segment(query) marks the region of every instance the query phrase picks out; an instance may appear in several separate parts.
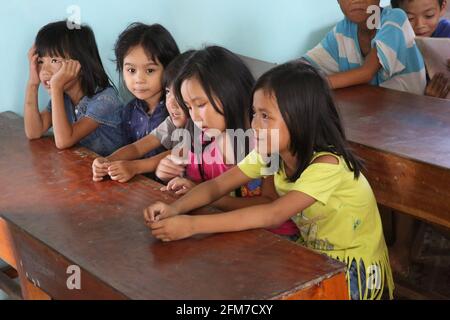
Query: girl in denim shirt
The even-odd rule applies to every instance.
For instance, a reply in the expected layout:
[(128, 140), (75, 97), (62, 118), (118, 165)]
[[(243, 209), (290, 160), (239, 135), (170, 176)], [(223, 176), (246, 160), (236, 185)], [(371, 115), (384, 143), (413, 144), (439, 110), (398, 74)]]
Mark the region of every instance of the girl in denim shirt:
[[(170, 33), (162, 26), (158, 24), (148, 25), (141, 23), (133, 23), (120, 34), (115, 46), (117, 68), (127, 89), (135, 97), (124, 108), (122, 116), (123, 128), (126, 144), (128, 145), (142, 139), (159, 126), (168, 116), (165, 104), (165, 98), (163, 84), (163, 76), (165, 68), (180, 54), (178, 46)], [(161, 147), (144, 154), (146, 159), (159, 154), (166, 150)]]
[[(121, 115), (122, 105), (105, 71), (101, 61), (93, 31), (88, 25), (82, 25), (77, 28), (71, 28), (67, 21), (58, 21), (45, 26), (38, 32), (34, 45), (29, 52), (30, 73), (26, 93), (24, 111), (25, 128), (26, 136), (30, 139), (40, 139), (52, 126), (57, 149), (66, 149), (78, 144), (91, 150), (101, 155), (107, 155), (124, 145), (121, 124)], [(52, 97), (45, 111), (39, 111), (38, 104), (38, 88), (41, 83)]]

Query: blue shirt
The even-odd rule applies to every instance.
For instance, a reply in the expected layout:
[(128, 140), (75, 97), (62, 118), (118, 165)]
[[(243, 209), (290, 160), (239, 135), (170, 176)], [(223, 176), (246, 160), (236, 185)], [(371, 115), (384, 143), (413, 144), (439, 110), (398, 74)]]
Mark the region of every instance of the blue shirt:
[[(81, 99), (77, 106), (74, 106), (69, 96), (64, 94), (64, 104), (67, 117), (70, 123), (72, 124), (86, 117), (91, 119), (99, 124), (98, 128), (88, 135), (79, 141), (80, 145), (89, 149), (102, 156), (109, 155), (118, 149), (125, 145), (121, 124), (121, 116), (123, 105), (118, 96), (114, 88), (109, 87), (90, 97), (85, 96)], [(52, 104), (50, 99), (47, 109), (50, 113), (52, 110)]]
[(435, 31), (432, 36), (432, 37), (441, 38), (450, 38), (450, 21), (446, 19), (442, 19), (439, 23)]
[[(426, 76), (423, 58), (415, 42), (415, 34), (404, 11), (400, 9), (383, 8), (381, 15), (380, 27), (371, 43), (372, 48), (376, 48), (381, 67), (370, 84), (423, 95), (426, 85)], [(351, 70), (363, 66), (365, 59), (361, 52), (358, 37), (358, 26), (346, 18), (338, 23), (334, 29), (328, 33), (321, 43), (307, 53), (304, 58), (313, 65), (321, 69), (328, 75)]]
[[(164, 102), (162, 101), (158, 104), (154, 111), (150, 116), (148, 113), (148, 105), (144, 100), (134, 99), (129, 102), (123, 111), (122, 119), (123, 123), (123, 130), (125, 137), (126, 144), (131, 144), (143, 138), (149, 134), (161, 124), (165, 120), (168, 115), (168, 113)], [(145, 158), (150, 158), (166, 150), (166, 149), (162, 147), (151, 151), (145, 155)]]

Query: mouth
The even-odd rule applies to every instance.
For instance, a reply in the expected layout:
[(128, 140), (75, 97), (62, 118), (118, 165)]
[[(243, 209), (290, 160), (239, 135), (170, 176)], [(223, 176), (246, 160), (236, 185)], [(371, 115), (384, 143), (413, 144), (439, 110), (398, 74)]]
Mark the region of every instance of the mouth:
[(135, 89), (132, 91), (136, 94), (140, 94), (139, 95), (147, 93), (149, 90), (147, 89)]

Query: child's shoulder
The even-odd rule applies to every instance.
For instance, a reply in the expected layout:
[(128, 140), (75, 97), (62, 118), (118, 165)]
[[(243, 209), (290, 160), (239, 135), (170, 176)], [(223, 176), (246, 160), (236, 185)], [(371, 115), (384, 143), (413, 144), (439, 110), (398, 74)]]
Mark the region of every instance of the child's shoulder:
[(102, 105), (106, 104), (114, 106), (121, 106), (123, 105), (120, 99), (116, 90), (112, 87), (108, 87), (98, 92), (93, 96), (88, 99), (88, 100), (90, 104), (102, 104)]
[(386, 25), (386, 23), (394, 23), (402, 27), (407, 20), (408, 22), (408, 18), (406, 13), (402, 9), (396, 8), (383, 8), (381, 15), (381, 25), (382, 27)]
[(442, 19), (439, 23), (435, 31), (432, 36), (432, 37), (449, 38), (450, 38), (450, 20), (446, 19)]

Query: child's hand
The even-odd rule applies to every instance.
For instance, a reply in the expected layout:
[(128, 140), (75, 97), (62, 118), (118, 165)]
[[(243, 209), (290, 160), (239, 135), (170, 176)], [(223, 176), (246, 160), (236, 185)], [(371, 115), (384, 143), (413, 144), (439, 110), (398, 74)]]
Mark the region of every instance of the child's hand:
[(137, 174), (135, 166), (133, 162), (131, 161), (116, 161), (118, 162), (113, 162), (109, 165), (108, 169), (108, 173), (112, 180), (115, 181), (122, 183), (128, 182), (130, 180)]
[(81, 66), (79, 62), (75, 60), (62, 60), (62, 66), (55, 75), (51, 78), (50, 83), (50, 88), (58, 90), (64, 90), (65, 86), (74, 80), (78, 78), (81, 68)]
[(193, 227), (193, 217), (184, 215), (182, 215), (159, 221), (149, 224), (149, 226), (152, 230), (152, 235), (161, 241), (166, 242), (184, 239), (190, 237), (194, 234)]
[(440, 98), (446, 98), (450, 91), (450, 83), (449, 79), (445, 77), (442, 73), (439, 73), (434, 76), (427, 86), (425, 91), (425, 95)]
[(157, 168), (156, 172), (155, 172), (157, 177), (163, 181), (168, 181), (176, 177), (181, 176), (183, 175), (185, 170), (185, 166), (175, 159), (170, 155), (169, 156), (161, 160)]
[(94, 160), (92, 165), (93, 179), (94, 182), (98, 182), (102, 181), (105, 176), (108, 175), (108, 168), (110, 164), (108, 159), (100, 157)]
[(34, 86), (38, 86), (40, 85), (40, 81), (38, 69), (38, 55), (36, 52), (35, 44), (29, 49), (28, 53), (29, 69), (29, 77), (28, 84)]
[(144, 218), (146, 222), (148, 225), (161, 220), (178, 215), (179, 213), (174, 207), (174, 206), (161, 202), (157, 202), (145, 209), (144, 210)]
[(196, 184), (190, 180), (185, 178), (175, 177), (177, 178), (172, 179), (165, 187), (161, 188), (161, 191), (173, 191), (178, 195), (184, 195), (190, 191), (190, 190), (196, 186)]

